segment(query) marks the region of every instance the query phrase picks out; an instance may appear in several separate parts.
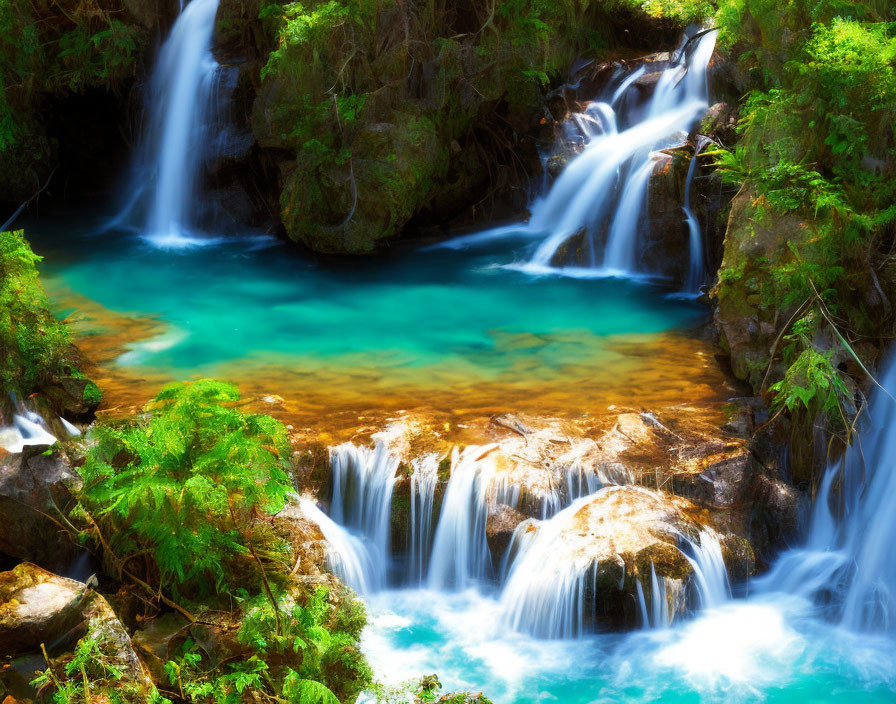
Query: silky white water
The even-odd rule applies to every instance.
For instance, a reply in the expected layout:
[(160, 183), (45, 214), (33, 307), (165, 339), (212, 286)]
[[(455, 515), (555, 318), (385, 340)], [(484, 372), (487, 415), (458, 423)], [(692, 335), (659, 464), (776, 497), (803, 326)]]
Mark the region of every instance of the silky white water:
[(486, 541), (487, 499), (492, 467), (479, 461), (496, 447), (488, 446), (469, 446), (460, 453), (455, 446), (451, 459), (451, 476), (442, 502), (441, 513), (433, 544), (427, 583), (430, 588), (444, 590), (470, 588), (492, 576), (492, 558)]
[(147, 98), (148, 112), (147, 125), (134, 175), (129, 202), (111, 226), (127, 224), (137, 227), (147, 241), (161, 248), (179, 248), (212, 243), (217, 239), (203, 237), (199, 231), (197, 206), (200, 202), (200, 184), (203, 165), (215, 136), (213, 118), (219, 66), (211, 52), (215, 18), (220, 0), (191, 0), (181, 11), (160, 51), (151, 79)]
[(332, 493), (330, 516), (334, 522), (347, 528), (368, 541), (374, 560), (380, 567), (371, 586), (377, 588), (384, 588), (389, 565), (392, 495), (399, 461), (390, 455), (383, 443), (377, 443), (374, 449), (360, 448), (348, 443), (331, 449), (331, 471)]
[[(583, 113), (572, 115), (578, 136), (567, 130), (569, 141), (580, 139), (586, 144), (582, 152), (571, 161), (555, 181), (547, 195), (533, 204), (528, 225), (500, 228), (455, 239), (441, 246), (460, 248), (512, 237), (535, 240), (534, 250), (526, 263), (515, 267), (534, 273), (556, 272), (571, 275), (635, 275), (655, 273), (646, 270), (641, 258), (647, 224), (648, 186), (658, 160), (657, 150), (681, 142), (708, 107), (707, 69), (716, 41), (716, 33), (711, 31), (684, 45), (657, 80), (651, 98), (645, 106), (633, 106), (618, 115), (615, 110), (646, 70), (643, 66), (624, 79), (607, 100), (592, 102)], [(688, 291), (703, 282), (703, 254), (698, 222), (688, 208), (690, 228)], [(574, 256), (564, 252), (564, 245), (579, 237)], [(690, 197), (690, 180), (686, 199)]]

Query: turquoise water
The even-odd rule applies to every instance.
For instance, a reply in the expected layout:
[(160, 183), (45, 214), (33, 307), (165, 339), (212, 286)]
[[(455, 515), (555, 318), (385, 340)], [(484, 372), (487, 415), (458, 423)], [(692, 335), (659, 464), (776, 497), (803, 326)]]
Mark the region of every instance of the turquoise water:
[(657, 288), (621, 279), (582, 279), (531, 275), (501, 266), (522, 259), (525, 254), (512, 248), (475, 253), (440, 250), (400, 252), (376, 259), (332, 263), (304, 256), (271, 239), (230, 240), (173, 252), (155, 248), (129, 233), (97, 233), (89, 227), (49, 227), (44, 222), (26, 229), (36, 251), (45, 256), (43, 268), (52, 294), (70, 289), (114, 311), (152, 317), (164, 323), (166, 330), (151, 340), (134, 344), (116, 362), (126, 367), (163, 369), (177, 376), (213, 374), (228, 364), (253, 365), (278, 364), (296, 369), (363, 369), (388, 379), (390, 375), (456, 375), (472, 381), (557, 375), (570, 365), (594, 365), (595, 349), (607, 335), (655, 333), (700, 322), (706, 310), (687, 301), (666, 300)]
[(494, 599), (472, 591), (452, 595), (417, 590), (380, 593), (369, 600), (370, 623), (364, 637), (364, 649), (376, 672), (393, 685), (424, 674), (438, 673), (445, 690), (482, 691), (495, 702), (521, 704), (544, 702), (563, 704), (671, 702), (677, 704), (705, 702), (836, 703), (893, 703), (896, 668), (892, 642), (849, 633), (817, 621), (808, 604), (782, 594), (737, 601), (661, 630), (636, 632), (628, 635), (600, 634), (574, 641), (542, 641), (508, 631), (499, 620), (500, 607)]

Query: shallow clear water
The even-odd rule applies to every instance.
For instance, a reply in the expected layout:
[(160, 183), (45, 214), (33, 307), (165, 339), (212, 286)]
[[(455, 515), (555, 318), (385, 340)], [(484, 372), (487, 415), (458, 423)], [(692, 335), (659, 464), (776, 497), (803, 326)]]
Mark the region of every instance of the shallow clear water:
[(274, 363), (298, 369), (364, 368), (385, 378), (417, 373), (418, 378), (443, 373), (470, 381), (520, 377), (557, 377), (570, 365), (595, 365), (595, 348), (608, 335), (655, 333), (698, 322), (706, 313), (691, 302), (665, 300), (657, 288), (620, 279), (579, 279), (551, 276), (537, 277), (500, 266), (515, 261), (514, 252), (408, 251), (377, 259), (336, 263), (316, 261), (270, 239), (229, 240), (202, 247), (172, 251), (156, 249), (134, 235), (121, 233), (92, 234), (90, 228), (39, 226), (26, 228), (36, 250), (45, 257), (43, 269), (56, 304), (64, 307), (67, 288), (115, 311), (154, 317), (166, 324), (166, 330), (149, 341), (132, 342), (116, 363), (122, 366), (163, 369), (177, 376), (214, 373), (229, 364), (258, 365)]
[(438, 673), (445, 690), (481, 691), (499, 703), (554, 702), (558, 704), (672, 702), (816, 702), (893, 702), (896, 671), (892, 642), (849, 633), (815, 620), (807, 603), (781, 594), (737, 601), (661, 630), (636, 632), (628, 635), (600, 634), (573, 641), (542, 641), (504, 629), (497, 616), (497, 601), (474, 591), (452, 594), (417, 591), (393, 591), (373, 596), (369, 604), (370, 622), (362, 644), (375, 671), (391, 685), (425, 674)]

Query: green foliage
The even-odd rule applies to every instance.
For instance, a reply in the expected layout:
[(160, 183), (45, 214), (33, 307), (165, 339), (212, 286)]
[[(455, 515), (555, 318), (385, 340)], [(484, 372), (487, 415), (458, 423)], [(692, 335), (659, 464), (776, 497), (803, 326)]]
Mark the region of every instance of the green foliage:
[[(276, 617), (271, 603), (267, 598), (242, 595), (239, 599), (244, 612), (237, 639), (252, 652), (236, 661), (222, 662), (210, 667), (197, 643), (189, 638), (182, 647), (179, 656), (167, 663), (165, 669), (171, 683), (177, 687), (183, 699), (193, 704), (234, 704), (245, 701), (268, 701), (272, 696), (293, 704), (336, 704), (340, 701), (334, 691), (340, 692), (346, 701), (354, 699), (370, 680), (371, 673), (357, 646), (358, 634), (328, 629), (325, 625), (332, 612), (326, 588), (318, 587), (302, 606), (286, 595), (279, 598), (277, 607), (283, 623), (280, 632), (276, 632)], [(333, 663), (345, 664), (348, 660), (351, 666), (334, 668)]]
[(102, 392), (98, 386), (92, 382), (90, 382), (84, 387), (83, 400), (87, 405), (94, 406), (98, 405), (102, 400), (103, 396)]
[(62, 374), (71, 364), (72, 348), (68, 329), (49, 312), (47, 299), (40, 282), (36, 265), (42, 258), (34, 254), (21, 231), (0, 233), (0, 388), (22, 396), (30, 394), (57, 375)]
[[(862, 291), (876, 286), (870, 279), (892, 245), (896, 215), (896, 184), (890, 172), (896, 165), (896, 6), (884, 1), (848, 2), (841, 0), (727, 0), (719, 4), (720, 44), (733, 54), (750, 89), (742, 105), (738, 145), (717, 155), (717, 164), (725, 180), (745, 185), (752, 198), (751, 217), (766, 234), (787, 233), (764, 263), (752, 262), (736, 284), (733, 270), (720, 277), (720, 287), (758, 282), (763, 305), (767, 310), (787, 310), (808, 301), (832, 311), (853, 334), (870, 335), (876, 329)], [(826, 357), (814, 349), (807, 336), (799, 336), (790, 356), (791, 368), (778, 390), (779, 404), (790, 410), (810, 405), (829, 414), (841, 389)], [(774, 228), (783, 219), (788, 225)]]
[[(273, 539), (255, 519), (262, 514), (279, 511), (292, 487), (287, 473), (288, 443), (284, 426), (269, 416), (244, 413), (237, 406), (240, 394), (233, 386), (212, 380), (202, 380), (168, 386), (147, 409), (149, 416), (112, 427), (101, 427), (97, 432), (97, 441), (80, 470), (85, 483), (80, 498), (88, 510), (103, 521), (111, 548), (121, 558), (134, 554), (148, 554), (153, 559), (145, 564), (145, 581), (182, 593), (227, 592), (246, 575), (237, 568), (246, 552), (282, 558), (284, 546)], [(133, 561), (133, 570), (142, 563)]]
[(10, 194), (29, 195), (43, 183), (49, 170), (49, 160), (55, 146), (45, 130), (45, 101), (47, 97), (94, 88), (117, 90), (135, 74), (137, 63), (149, 45), (148, 31), (129, 17), (129, 6), (113, 0), (78, 0), (62, 3), (33, 3), (28, 0), (0, 0), (0, 185)]
[(42, 691), (53, 689), (51, 700), (55, 704), (85, 704), (102, 701), (111, 704), (135, 704), (140, 701), (149, 704), (162, 704), (166, 702), (155, 690), (145, 692), (135, 683), (125, 678), (126, 669), (115, 643), (106, 632), (92, 622), (86, 635), (78, 641), (72, 653), (51, 665), (32, 680), (31, 685)]
[(832, 365), (834, 351), (819, 352), (811, 346), (806, 346), (787, 370), (783, 379), (769, 388), (774, 393), (773, 406), (779, 408), (785, 408), (793, 414), (804, 410), (811, 419), (819, 414), (824, 414), (830, 419), (838, 422), (842, 420), (841, 399), (850, 396), (840, 372)]
[(427, 704), (437, 702), (441, 704), (491, 704), (490, 700), (481, 693), (457, 692), (442, 695), (442, 685), (435, 673), (418, 678), (406, 681), (396, 686), (387, 686), (377, 683), (370, 688), (370, 692), (376, 697), (377, 704), (406, 704), (411, 701), (417, 704)]

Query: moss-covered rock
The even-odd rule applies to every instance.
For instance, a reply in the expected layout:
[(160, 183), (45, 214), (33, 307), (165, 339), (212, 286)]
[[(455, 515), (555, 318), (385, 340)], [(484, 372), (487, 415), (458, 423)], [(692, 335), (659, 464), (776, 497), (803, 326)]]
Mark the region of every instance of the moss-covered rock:
[[(105, 599), (88, 585), (54, 575), (28, 563), (22, 563), (11, 571), (0, 573), (0, 654), (17, 655), (40, 650), (49, 655), (48, 669), (35, 681), (40, 687), (35, 701), (49, 702), (51, 693), (62, 687), (67, 687), (71, 697), (83, 695), (86, 686), (91, 701), (124, 701), (141, 704), (157, 701), (158, 693), (138, 660), (126, 631)], [(15, 670), (0, 667), (0, 677), (15, 675)]]
[[(718, 283), (713, 293), (716, 303), (716, 321), (720, 329), (722, 345), (729, 354), (734, 374), (759, 389), (771, 362), (772, 347), (779, 331), (796, 306), (786, 307), (778, 296), (773, 270), (794, 260), (796, 250), (812, 236), (812, 230), (798, 214), (772, 214), (763, 208), (763, 198), (745, 187), (735, 198), (731, 207)], [(778, 378), (784, 370), (777, 370)]]

